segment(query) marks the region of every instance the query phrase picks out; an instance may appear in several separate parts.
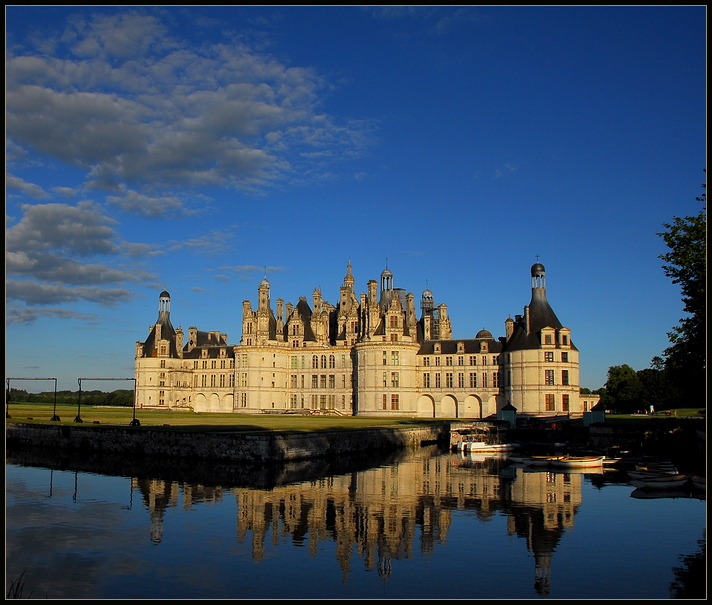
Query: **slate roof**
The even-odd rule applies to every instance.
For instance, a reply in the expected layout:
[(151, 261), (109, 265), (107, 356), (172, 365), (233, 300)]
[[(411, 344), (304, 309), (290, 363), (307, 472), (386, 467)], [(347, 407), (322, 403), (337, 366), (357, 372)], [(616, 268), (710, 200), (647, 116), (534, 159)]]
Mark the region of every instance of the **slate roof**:
[[(535, 349), (541, 348), (541, 329), (548, 327), (558, 330), (564, 327), (547, 301), (545, 288), (532, 288), (532, 300), (529, 305), (529, 322), (530, 328), (528, 333), (524, 316), (517, 316), (513, 333), (510, 339), (506, 343), (504, 351)], [(571, 349), (576, 350), (575, 346), (570, 342)]]

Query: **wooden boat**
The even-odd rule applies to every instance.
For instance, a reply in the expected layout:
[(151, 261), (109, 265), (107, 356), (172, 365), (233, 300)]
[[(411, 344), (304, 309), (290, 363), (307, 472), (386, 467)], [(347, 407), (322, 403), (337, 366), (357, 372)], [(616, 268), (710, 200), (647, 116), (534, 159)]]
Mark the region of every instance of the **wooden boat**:
[(551, 464), (556, 467), (563, 468), (576, 468), (599, 467), (603, 465), (604, 456), (562, 456), (552, 461)]
[(644, 489), (674, 489), (684, 487), (691, 477), (687, 474), (676, 474), (674, 475), (661, 475), (629, 480), (632, 486)]

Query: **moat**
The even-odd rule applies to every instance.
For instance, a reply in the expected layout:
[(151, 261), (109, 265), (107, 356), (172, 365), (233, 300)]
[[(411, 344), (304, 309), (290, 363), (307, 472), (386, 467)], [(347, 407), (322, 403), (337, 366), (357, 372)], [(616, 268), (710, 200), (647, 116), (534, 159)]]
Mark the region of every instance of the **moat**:
[(24, 572), (24, 597), (38, 598), (667, 598), (679, 596), (686, 566), (681, 558), (698, 556), (706, 529), (705, 493), (689, 489), (652, 498), (631, 486), (624, 471), (532, 472), (500, 456), (455, 454), (433, 446), (372, 458), (304, 461), (254, 468), (200, 462), (155, 460), (135, 461), (95, 456), (71, 457), (64, 454), (8, 453), (6, 469), (6, 576), (10, 581)]

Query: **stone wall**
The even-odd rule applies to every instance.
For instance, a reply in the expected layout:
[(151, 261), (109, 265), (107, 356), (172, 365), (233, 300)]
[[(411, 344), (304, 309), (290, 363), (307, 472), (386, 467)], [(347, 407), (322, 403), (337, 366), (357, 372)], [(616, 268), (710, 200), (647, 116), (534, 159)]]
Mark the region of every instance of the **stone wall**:
[(6, 425), (6, 447), (11, 448), (44, 448), (94, 452), (108, 454), (221, 460), (225, 461), (276, 462), (418, 447), (425, 443), (439, 442), (448, 444), (450, 435), (449, 424), (416, 428), (367, 428), (355, 430), (293, 434), (252, 434), (221, 432), (195, 432), (143, 427), (138, 428), (40, 425), (13, 423)]

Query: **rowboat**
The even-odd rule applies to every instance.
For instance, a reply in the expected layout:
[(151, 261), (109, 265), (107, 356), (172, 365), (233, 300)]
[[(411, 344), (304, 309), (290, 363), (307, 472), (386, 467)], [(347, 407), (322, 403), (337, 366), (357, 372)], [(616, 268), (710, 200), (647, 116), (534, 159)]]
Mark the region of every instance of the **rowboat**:
[(687, 474), (676, 474), (674, 475), (660, 475), (637, 479), (631, 479), (630, 483), (635, 487), (643, 489), (671, 489), (684, 487), (691, 477)]
[(669, 476), (678, 475), (677, 471), (666, 471), (644, 470), (628, 470), (627, 473), (630, 479), (643, 479), (652, 477)]
[(704, 491), (706, 490), (706, 478), (698, 475), (693, 475), (690, 477), (690, 481), (694, 488)]
[(578, 468), (599, 467), (603, 465), (604, 456), (562, 456), (552, 461), (551, 464), (556, 467), (563, 468)]
[(537, 455), (533, 456), (508, 456), (509, 461), (516, 464), (520, 464), (531, 467), (547, 467), (555, 460), (557, 460), (561, 456), (549, 455)]
[(674, 464), (670, 463), (650, 463), (648, 464), (636, 464), (636, 470), (641, 471), (665, 472), (678, 473), (677, 468)]

